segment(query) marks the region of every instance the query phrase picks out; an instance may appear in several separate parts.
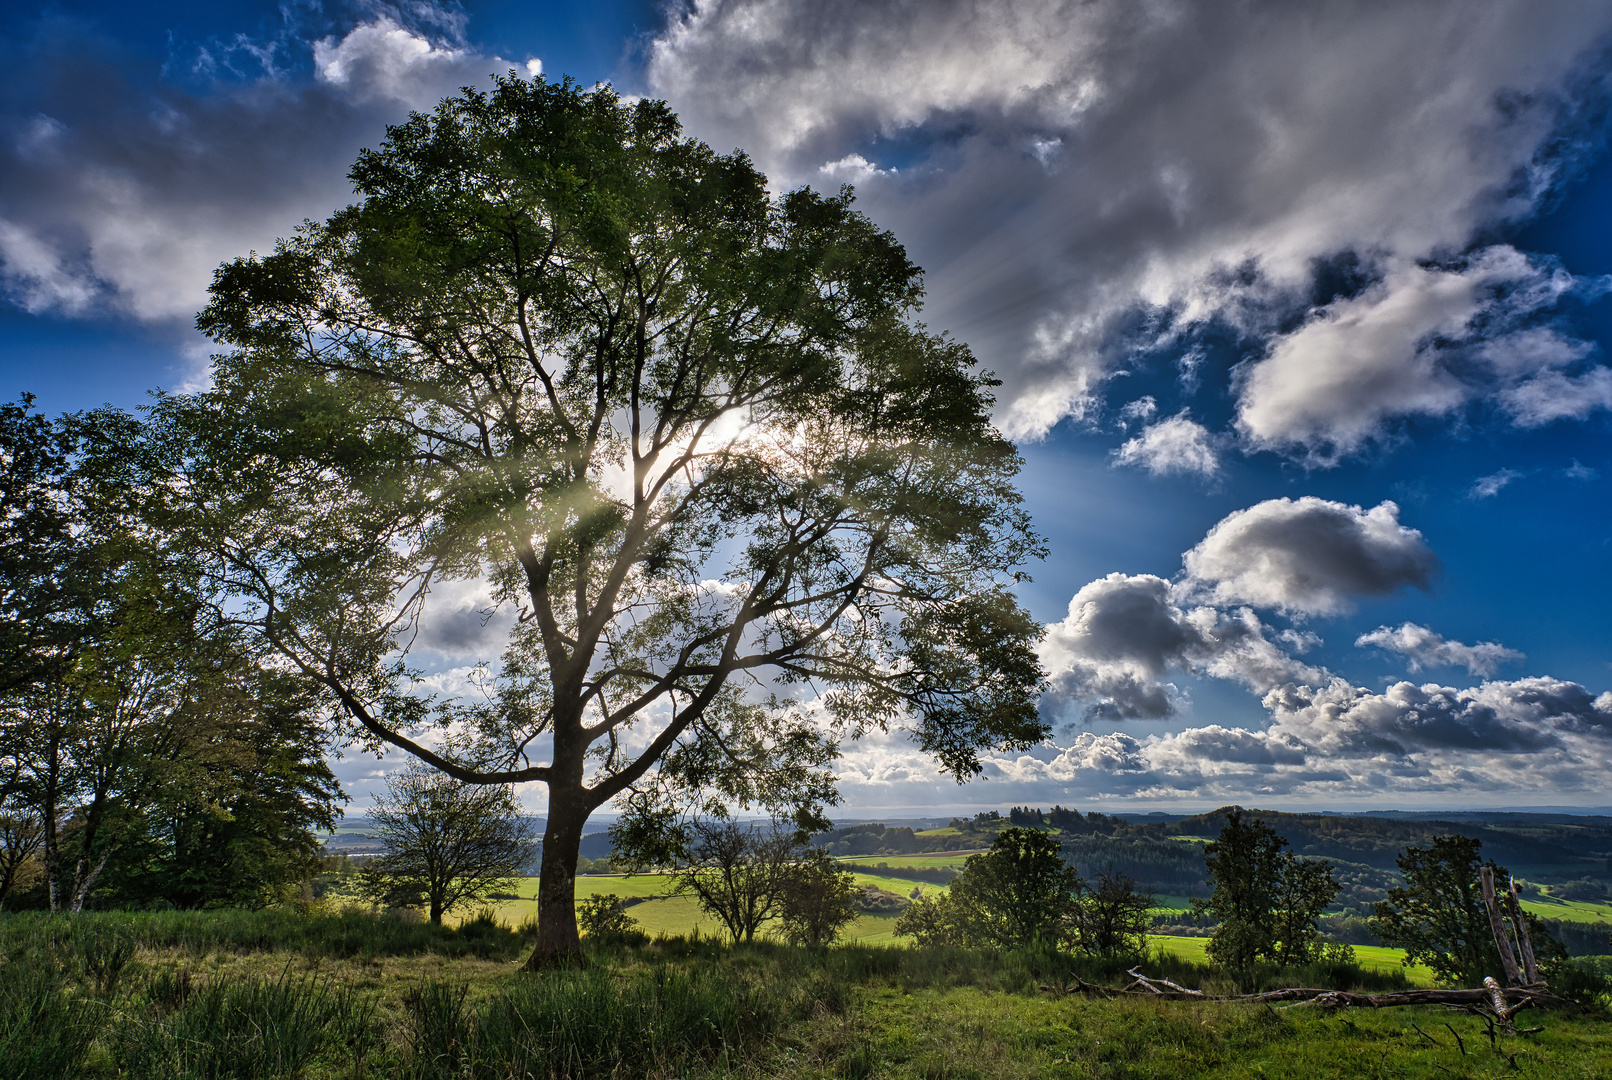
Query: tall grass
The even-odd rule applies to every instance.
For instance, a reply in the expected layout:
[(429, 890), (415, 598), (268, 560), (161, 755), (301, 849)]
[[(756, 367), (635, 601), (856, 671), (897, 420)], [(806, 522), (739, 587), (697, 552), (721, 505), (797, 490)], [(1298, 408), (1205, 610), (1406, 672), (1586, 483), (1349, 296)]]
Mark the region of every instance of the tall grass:
[(106, 1022), (108, 1014), (104, 1000), (77, 992), (63, 967), (48, 950), (35, 949), (11, 951), (0, 965), (0, 1061), (5, 1064), (7, 1080), (54, 1080), (75, 1075)]
[[(1263, 1046), (1283, 1035), (1246, 1007), (1050, 999), (1040, 988), (1091, 982), (1120, 985), (1137, 959), (1088, 957), (1047, 951), (893, 947), (853, 944), (816, 951), (765, 941), (738, 948), (699, 937), (591, 946), (589, 967), (531, 974), (488, 963), (455, 964), (443, 956), (515, 959), (524, 947), (522, 936), (487, 917), (450, 930), (360, 916), (322, 917), (282, 913), (171, 913), (0, 917), (0, 1078), (121, 1077), (130, 1080), (406, 1079), (411, 1080), (551, 1080), (599, 1076), (660, 1078), (748, 1074), (803, 1053), (820, 1075), (883, 1076), (893, 1055), (912, 1064), (910, 1075), (1022, 1075), (992, 1064), (1004, 1052), (1033, 1054), (1041, 1043), (1085, 1055), (1092, 1069), (1162, 1054), (1166, 1043), (1205, 1068), (1229, 1054), (1233, 1043)], [(1377, 990), (1404, 985), (1404, 975), (1342, 966), (1255, 972), (1239, 984), (1211, 968), (1163, 953), (1140, 960), (1144, 972), (1214, 993), (1282, 984)], [(908, 1033), (918, 1002), (946, 1010), (919, 1047)], [(298, 971), (326, 956), (355, 957), (324, 964), (353, 983)], [(989, 1031), (995, 1023), (1018, 1023), (1019, 1034), (1000, 1045)], [(979, 1043), (966, 1067), (946, 1057), (972, 1038)], [(1069, 1026), (1080, 1015), (1090, 1039)]]
[(70, 917), (38, 912), (9, 913), (0, 919), (0, 955), (41, 939), (70, 941), (83, 953), (101, 955), (109, 948), (126, 952), (137, 946), (154, 949), (177, 949), (199, 956), (214, 952), (288, 952), (312, 958), (372, 958), (432, 953), (452, 957), (470, 956), (486, 959), (513, 959), (527, 946), (520, 935), (488, 917), (472, 918), (456, 928), (404, 921), (355, 912), (332, 915), (306, 915), (291, 911), (270, 910), (258, 911), (229, 910), (225, 911), (118, 912), (81, 913)]
[(145, 1016), (120, 1026), (111, 1049), (120, 1076), (133, 1080), (279, 1080), (301, 1076), (317, 1056), (333, 1046), (361, 1060), (372, 1038), (372, 1006), (359, 1001), (352, 992), (312, 976), (294, 977), (288, 967), (276, 980), (252, 979), (234, 983), (212, 984), (187, 993), (169, 972), (154, 978), (146, 996)]
[(675, 1074), (687, 1067), (742, 1053), (803, 1012), (805, 1003), (794, 987), (764, 984), (712, 966), (682, 968), (659, 966), (618, 973), (599, 967), (516, 977), (504, 990), (478, 1007), (468, 1006), (465, 988), (437, 982), (424, 983), (407, 1001), (413, 1033), (408, 1076), (420, 1080), (501, 1080), (506, 1077), (650, 1076)]

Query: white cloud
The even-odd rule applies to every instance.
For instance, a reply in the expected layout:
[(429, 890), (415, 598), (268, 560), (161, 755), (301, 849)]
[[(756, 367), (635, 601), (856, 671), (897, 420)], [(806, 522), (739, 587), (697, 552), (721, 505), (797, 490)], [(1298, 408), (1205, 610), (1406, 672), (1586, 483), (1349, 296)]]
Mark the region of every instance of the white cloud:
[(1408, 658), (1411, 671), (1419, 671), (1423, 666), (1440, 667), (1465, 667), (1470, 674), (1487, 676), (1494, 674), (1500, 664), (1525, 659), (1524, 654), (1494, 642), (1482, 642), (1472, 645), (1446, 639), (1427, 627), (1407, 622), (1396, 628), (1383, 626), (1360, 636), (1355, 643), (1358, 647), (1372, 646), (1403, 655)]
[(1165, 678), (1172, 670), (1236, 680), (1259, 692), (1292, 680), (1323, 680), (1326, 671), (1299, 662), (1269, 640), (1266, 626), (1247, 608), (1227, 612), (1210, 607), (1183, 607), (1180, 588), (1157, 576), (1114, 574), (1085, 585), (1071, 600), (1066, 618), (1047, 627), (1040, 654), (1050, 678), (1049, 706), (1079, 703), (1088, 719), (1163, 719), (1177, 712), (1180, 694)]
[(1594, 367), (1577, 376), (1550, 369), (1501, 393), (1501, 406), (1513, 416), (1519, 427), (1538, 427), (1561, 419), (1582, 419), (1596, 411), (1612, 409), (1612, 368)]
[(1269, 716), (1265, 728), (1212, 724), (1138, 738), (1122, 733), (1082, 732), (1061, 750), (1055, 747), (992, 761), (988, 773), (1016, 783), (1016, 800), (1037, 789), (1044, 800), (1061, 794), (1200, 802), (1269, 797), (1336, 804), (1350, 801), (1506, 794), (1535, 799), (1599, 792), (1612, 780), (1612, 692), (1595, 698), (1580, 684), (1543, 677), (1488, 683), (1469, 689), (1401, 682), (1378, 693), (1334, 677), (1323, 686), (1288, 685), (1271, 690), (1263, 700)]
[(18, 224), (0, 218), (0, 267), (13, 299), (26, 311), (36, 314), (53, 311), (73, 316), (89, 308), (97, 297), (99, 289), (94, 279), (71, 269), (61, 254), (48, 243)]
[(827, 162), (818, 168), (819, 174), (834, 184), (861, 184), (875, 177), (891, 175), (895, 170), (881, 169), (860, 154), (851, 153), (835, 161)]
[[(928, 272), (927, 321), (960, 334), (1003, 379), (1002, 418), (1011, 435), (1037, 437), (1063, 417), (1088, 415), (1093, 394), (1125, 359), (1142, 314), (1145, 343), (1157, 344), (1216, 318), (1276, 347), (1246, 372), (1242, 419), (1253, 444), (1325, 458), (1356, 448), (1402, 416), (1448, 417), (1474, 399), (1500, 394), (1519, 423), (1543, 422), (1569, 405), (1560, 380), (1577, 380), (1595, 402), (1601, 376), (1571, 372), (1532, 386), (1533, 374), (1563, 371), (1559, 349), (1528, 366), (1519, 318), (1548, 304), (1563, 275), (1504, 247), (1452, 263), (1490, 225), (1530, 213), (1581, 140), (1558, 138), (1582, 91), (1577, 76), (1612, 27), (1612, 10), (1564, 0), (1500, 0), (1473, 11), (1446, 3), (1292, 5), (1274, 0), (1134, 3), (1129, 0), (937, 0), (917, 5), (884, 0), (697, 0), (652, 44), (649, 83), (678, 109), (691, 131), (721, 149), (744, 146), (780, 184), (821, 181), (821, 163), (874, 159), (892, 139), (909, 150), (899, 174), (865, 175), (861, 205), (905, 241)], [(1353, 252), (1381, 281), (1364, 295), (1335, 301), (1277, 339), (1278, 320), (1304, 310), (1318, 261)], [(1491, 366), (1474, 381), (1445, 360), (1446, 343), (1472, 352), (1498, 333), (1521, 368), (1503, 375)]]
[(1517, 470), (1506, 468), (1494, 473), (1478, 478), (1473, 484), (1467, 496), (1475, 500), (1493, 497), (1524, 474)]
[(1188, 581), (1222, 604), (1243, 603), (1293, 614), (1334, 614), (1347, 610), (1355, 597), (1385, 595), (1407, 586), (1429, 588), (1439, 563), (1419, 531), (1399, 524), (1397, 505), (1387, 500), (1370, 510), (1308, 496), (1268, 500), (1231, 514), (1213, 527), (1202, 542), (1184, 556)]
[(444, 76), (459, 76), (470, 51), (431, 41), (426, 35), (405, 28), (390, 17), (384, 15), (355, 27), (338, 41), (333, 36), (314, 43), (311, 49), (318, 78), (347, 92), (357, 103), (381, 99), (401, 102), (413, 108), (430, 108), (443, 94)]
[[(1361, 294), (1319, 309), (1302, 327), (1275, 340), (1268, 356), (1245, 370), (1240, 381), (1237, 427), (1255, 448), (1305, 449), (1314, 460), (1333, 460), (1383, 436), (1391, 421), (1404, 416), (1447, 416), (1489, 388), (1487, 381), (1460, 376), (1451, 362), (1465, 355), (1455, 346), (1496, 332), (1495, 327), (1552, 304), (1573, 286), (1573, 280), (1558, 269), (1539, 266), (1512, 248), (1496, 245), (1477, 254), (1456, 270), (1402, 262)], [(1586, 346), (1533, 327), (1485, 340), (1475, 354), (1504, 377), (1550, 370), (1584, 356)]]
[(1221, 469), (1217, 438), (1205, 427), (1193, 420), (1184, 412), (1144, 428), (1141, 434), (1128, 440), (1115, 451), (1113, 456), (1116, 464), (1140, 466), (1156, 477), (1176, 473), (1215, 478)]
[(424, 107), (511, 64), (477, 54), (461, 42), (457, 16), (424, 3), (410, 6), (410, 16), (439, 35), (379, 15), (338, 37), (308, 43), (287, 32), (269, 48), (237, 43), (235, 48), (260, 54), (297, 52), (314, 60), (314, 78), (296, 84), (271, 62), (255, 77), (220, 82), (209, 95), (190, 96), (170, 88), (130, 95), (126, 84), (139, 78), (78, 57), (72, 70), (55, 73), (82, 89), (48, 101), (52, 115), (35, 117), (15, 140), (0, 145), (0, 281), (11, 299), (29, 311), (81, 316), (111, 312), (167, 328), (185, 340), (219, 262), (268, 248), (305, 218), (322, 218), (352, 199), (346, 174), (360, 146), (374, 143), (386, 124), (401, 121), (410, 106)]

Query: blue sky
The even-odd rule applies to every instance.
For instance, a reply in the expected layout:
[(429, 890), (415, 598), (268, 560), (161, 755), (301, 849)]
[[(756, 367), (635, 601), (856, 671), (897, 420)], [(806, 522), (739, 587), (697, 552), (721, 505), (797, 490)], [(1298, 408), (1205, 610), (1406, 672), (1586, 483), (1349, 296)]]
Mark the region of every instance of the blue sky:
[[(1052, 553), (1023, 595), (1047, 630), (1051, 746), (994, 760), (983, 779), (958, 789), (897, 737), (849, 746), (843, 770), (847, 812), (942, 811), (1018, 803), (1135, 806), (1606, 806), (1612, 773), (1612, 442), (1612, 159), (1607, 148), (1612, 7), (1579, 3), (1329, 3), (767, 0), (659, 4), (422, 3), (406, 4), (11, 4), (0, 39), (0, 393), (33, 392), (48, 411), (140, 403), (149, 388), (203, 385), (209, 346), (190, 328), (212, 268), (344, 203), (346, 166), (409, 111), (509, 67), (668, 99), (694, 137), (749, 152), (779, 187), (856, 185), (862, 210), (895, 232), (927, 274), (926, 323), (964, 340), (1001, 379), (997, 420), (1024, 448), (1026, 497)], [(383, 766), (349, 754), (342, 775), (360, 797)]]

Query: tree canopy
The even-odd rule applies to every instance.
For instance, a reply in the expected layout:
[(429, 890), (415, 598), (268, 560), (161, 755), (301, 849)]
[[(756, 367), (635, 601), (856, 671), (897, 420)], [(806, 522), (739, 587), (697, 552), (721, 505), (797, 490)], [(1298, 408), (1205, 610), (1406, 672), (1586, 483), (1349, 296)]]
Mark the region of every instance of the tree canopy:
[(894, 925), (897, 936), (912, 936), (921, 944), (1022, 946), (1040, 942), (1053, 947), (1070, 937), (1086, 885), (1078, 872), (1063, 861), (1059, 841), (1041, 830), (1011, 826), (997, 835), (988, 853), (970, 856), (944, 896), (918, 898)]
[(1236, 971), (1248, 972), (1261, 960), (1284, 964), (1306, 963), (1322, 958), (1324, 947), (1318, 928), (1319, 918), (1341, 889), (1328, 861), (1304, 859), (1289, 851), (1286, 839), (1260, 819), (1247, 820), (1240, 806), (1226, 811), (1226, 823), (1215, 840), (1205, 845), (1205, 862), (1213, 887), (1210, 897), (1192, 901), (1195, 914), (1209, 914), (1219, 921), (1206, 948), (1210, 957)]
[[(1372, 929), (1385, 944), (1406, 949), (1406, 963), (1425, 963), (1444, 983), (1476, 987), (1486, 975), (1504, 978), (1504, 971), (1481, 890), (1480, 871), (1486, 864), (1500, 882), (1509, 881), (1510, 872), (1492, 860), (1482, 860), (1480, 839), (1455, 835), (1437, 835), (1427, 847), (1408, 846), (1396, 861), (1405, 883), (1375, 905)], [(1524, 913), (1534, 951), (1542, 961), (1555, 961), (1564, 952), (1533, 915)]]
[[(900, 727), (960, 780), (978, 772), (981, 752), (1039, 741), (1037, 627), (1011, 592), (1022, 564), (1041, 553), (1013, 482), (1021, 459), (988, 421), (991, 385), (964, 346), (913, 323), (922, 279), (898, 242), (851, 208), (851, 194), (773, 193), (749, 160), (685, 138), (664, 103), (509, 76), (393, 127), (350, 173), (362, 201), (256, 255), (221, 266), (198, 325), (226, 350), (215, 359), (213, 390), (160, 403), (152, 430), (173, 512), (235, 616), (335, 701), (360, 737), (399, 747), (467, 783), (544, 782), (549, 794), (535, 960), (578, 950), (572, 895), (577, 844), (588, 813), (611, 799), (647, 814), (703, 801), (766, 805), (814, 823), (835, 796), (831, 764), (844, 739)], [(490, 608), (513, 615), (507, 638), (483, 663), (479, 697), (433, 699), (419, 688), (410, 643), (439, 616), (436, 598), (454, 580), (485, 585)], [(433, 722), (470, 735), (449, 751), (422, 733)]]

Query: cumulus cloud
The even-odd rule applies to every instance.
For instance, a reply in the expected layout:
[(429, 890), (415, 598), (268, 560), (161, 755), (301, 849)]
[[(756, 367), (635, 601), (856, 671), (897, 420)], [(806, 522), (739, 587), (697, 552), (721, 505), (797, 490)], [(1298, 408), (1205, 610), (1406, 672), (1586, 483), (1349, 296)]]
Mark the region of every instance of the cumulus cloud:
[(1398, 523), (1398, 505), (1388, 500), (1369, 510), (1307, 495), (1297, 500), (1287, 498), (1268, 500), (1227, 516), (1210, 530), (1203, 541), (1183, 556), (1188, 579), (1220, 603), (1243, 603), (1294, 614), (1328, 615), (1347, 611), (1355, 597), (1385, 595), (1407, 586), (1429, 589), (1439, 563), (1419, 531)]
[(992, 761), (990, 773), (1046, 793), (1203, 801), (1264, 796), (1334, 802), (1373, 798), (1507, 792), (1537, 798), (1603, 790), (1612, 777), (1612, 692), (1595, 697), (1579, 683), (1540, 677), (1461, 688), (1400, 682), (1376, 693), (1335, 677), (1320, 686), (1286, 684), (1264, 695), (1268, 726), (1261, 728), (1211, 724), (1138, 738), (1124, 733), (1082, 732), (1067, 745)]
[(1144, 428), (1140, 434), (1128, 440), (1114, 452), (1115, 464), (1140, 466), (1156, 477), (1176, 473), (1212, 478), (1219, 475), (1221, 467), (1217, 438), (1204, 426), (1192, 420), (1186, 411)]
[(364, 102), (380, 99), (401, 102), (413, 108), (429, 108), (442, 96), (445, 79), (462, 76), (471, 52), (465, 48), (434, 42), (423, 34), (405, 28), (389, 16), (385, 15), (355, 27), (339, 40), (330, 36), (314, 43), (312, 50), (316, 73), (322, 81), (345, 90), (353, 101)]
[(1071, 600), (1066, 618), (1047, 627), (1040, 653), (1052, 686), (1049, 702), (1054, 708), (1079, 703), (1088, 719), (1162, 719), (1177, 713), (1179, 693), (1165, 678), (1173, 670), (1236, 680), (1260, 692), (1289, 680), (1324, 678), (1324, 672), (1294, 659), (1269, 639), (1266, 627), (1250, 609), (1223, 611), (1207, 606), (1183, 607), (1179, 587), (1157, 576), (1114, 574), (1085, 585)]
[[(202, 305), (216, 265), (227, 259), (268, 248), (305, 218), (322, 218), (352, 199), (346, 173), (361, 146), (376, 140), (384, 125), (511, 64), (474, 53), (458, 36), (461, 20), (429, 4), (411, 5), (412, 25), (382, 14), (314, 42), (297, 37), (292, 26), (281, 39), (258, 47), (244, 40), (229, 51), (250, 53), (261, 70), (243, 75), (220, 51), (200, 50), (194, 68), (218, 77), (205, 85), (157, 83), (58, 28), (27, 44), (14, 86), (71, 86), (73, 92), (12, 99), (8, 115), (0, 115), (0, 280), (9, 299), (31, 312), (76, 315), (116, 313), (183, 334)], [(295, 74), (297, 57), (313, 77)]]
[[(824, 161), (856, 169), (863, 207), (905, 240), (929, 275), (928, 321), (960, 334), (1003, 379), (1002, 419), (1013, 436), (1038, 436), (1064, 417), (1081, 416), (1134, 345), (1178, 341), (1215, 319), (1268, 346), (1242, 374), (1239, 422), (1249, 444), (1331, 460), (1377, 438), (1402, 416), (1449, 417), (1473, 399), (1492, 397), (1521, 425), (1588, 414), (1612, 388), (1569, 336), (1521, 338), (1573, 282), (1548, 263), (1501, 246), (1470, 251), (1489, 225), (1527, 215), (1573, 161), (1575, 111), (1600, 84), (1581, 76), (1612, 28), (1612, 10), (1565, 1), (1503, 0), (1472, 11), (1445, 3), (1295, 5), (1277, 2), (978, 0), (695, 0), (651, 45), (648, 79), (701, 138), (749, 150), (780, 184), (825, 182)], [(1312, 300), (1318, 265), (1350, 254), (1375, 282), (1359, 295)]]
[(1450, 640), (1426, 627), (1407, 622), (1396, 628), (1383, 626), (1358, 637), (1355, 643), (1357, 647), (1374, 647), (1406, 656), (1412, 671), (1419, 671), (1423, 667), (1465, 667), (1470, 674), (1489, 676), (1493, 674), (1501, 664), (1525, 659), (1524, 654), (1494, 642), (1482, 642), (1472, 645)]
[[(1265, 725), (1202, 724), (1143, 735), (1083, 730), (1065, 744), (993, 760), (989, 773), (1047, 794), (1179, 800), (1245, 799), (1253, 795), (1348, 801), (1368, 793), (1421, 794), (1502, 790), (1534, 793), (1591, 790), (1612, 781), (1612, 691), (1597, 695), (1579, 683), (1541, 676), (1462, 687), (1401, 681), (1377, 692), (1296, 657), (1322, 643), (1312, 630), (1271, 628), (1253, 609), (1267, 607), (1296, 618), (1342, 613), (1354, 598), (1428, 584), (1438, 564), (1419, 532), (1401, 524), (1393, 502), (1370, 509), (1308, 497), (1264, 502), (1226, 516), (1184, 558), (1184, 571), (1174, 582), (1154, 575), (1111, 574), (1083, 587), (1071, 600), (1067, 617), (1048, 626), (1040, 654), (1050, 679), (1046, 707), (1056, 715), (1079, 711), (1085, 722), (1178, 719), (1184, 695), (1168, 679), (1184, 674), (1236, 681), (1262, 695)], [(1495, 642), (1462, 643), (1408, 621), (1362, 633), (1354, 644), (1403, 655), (1411, 670), (1458, 667), (1486, 678), (1524, 654)]]

